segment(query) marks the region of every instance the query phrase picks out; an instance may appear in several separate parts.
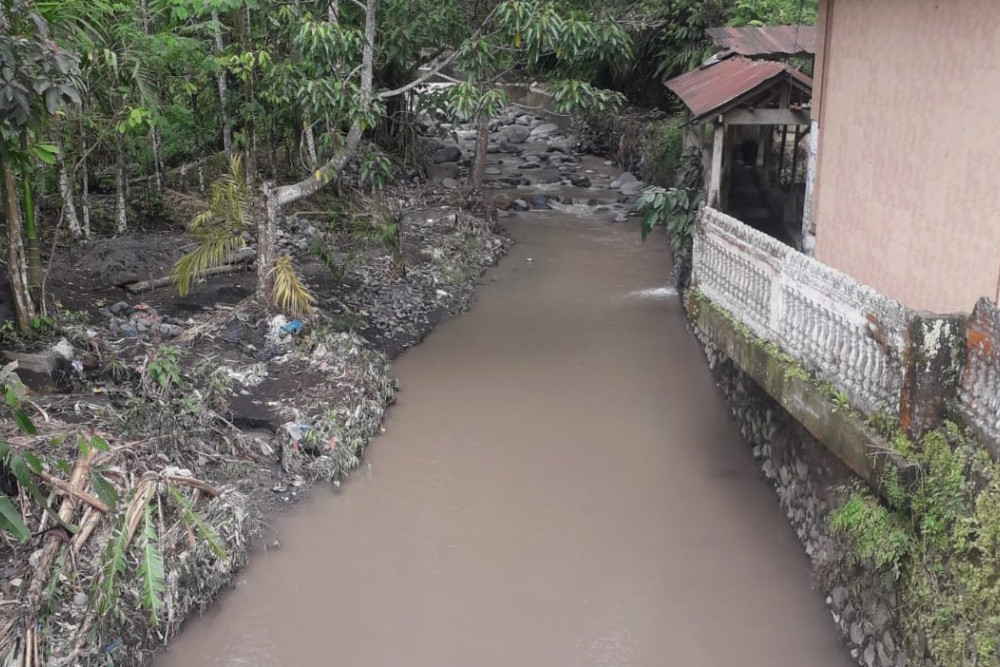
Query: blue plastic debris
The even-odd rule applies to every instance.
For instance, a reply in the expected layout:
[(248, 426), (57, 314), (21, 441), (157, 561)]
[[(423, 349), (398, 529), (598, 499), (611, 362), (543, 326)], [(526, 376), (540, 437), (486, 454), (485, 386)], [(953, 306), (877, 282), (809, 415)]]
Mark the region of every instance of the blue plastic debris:
[(115, 652), (122, 644), (122, 638), (117, 638), (110, 644), (105, 648), (105, 652), (108, 654)]
[(290, 322), (283, 327), (283, 331), (287, 333), (296, 334), (300, 332), (303, 328), (303, 324), (301, 320), (296, 319)]

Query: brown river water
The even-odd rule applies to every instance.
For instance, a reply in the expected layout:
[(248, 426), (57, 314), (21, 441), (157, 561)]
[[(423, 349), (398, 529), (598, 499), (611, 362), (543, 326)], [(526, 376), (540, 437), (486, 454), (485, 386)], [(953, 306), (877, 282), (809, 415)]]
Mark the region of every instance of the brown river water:
[(840, 645), (821, 595), (811, 581), (808, 562), (714, 387), (698, 345), (687, 330), (680, 300), (668, 290), (670, 261), (661, 236), (641, 244), (635, 225), (554, 212), (517, 215), (505, 221), (517, 244), (481, 289), (471, 312), (445, 324), (394, 364), (403, 391), (388, 417), (386, 434), (371, 443), (361, 467), (337, 494), (318, 488), (306, 504), (274, 523), (282, 548), (257, 554), (231, 590), (201, 619), (191, 621), (156, 666), (547, 667), (846, 667), (852, 663)]

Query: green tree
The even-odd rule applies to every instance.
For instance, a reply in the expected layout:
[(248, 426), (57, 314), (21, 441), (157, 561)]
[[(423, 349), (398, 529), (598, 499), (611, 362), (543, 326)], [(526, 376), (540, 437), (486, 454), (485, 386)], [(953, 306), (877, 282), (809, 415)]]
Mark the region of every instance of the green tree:
[[(3, 178), (4, 204), (9, 253), (9, 270), (18, 326), (22, 332), (29, 332), (36, 311), (30, 288), (25, 240), (37, 244), (30, 178), (26, 178), (35, 163), (52, 164), (56, 162), (56, 148), (45, 140), (50, 119), (66, 105), (80, 105), (82, 85), (77, 54), (61, 47), (51, 36), (49, 22), (31, 0), (0, 0), (0, 172)], [(21, 195), (25, 198), (26, 225), (22, 230)]]

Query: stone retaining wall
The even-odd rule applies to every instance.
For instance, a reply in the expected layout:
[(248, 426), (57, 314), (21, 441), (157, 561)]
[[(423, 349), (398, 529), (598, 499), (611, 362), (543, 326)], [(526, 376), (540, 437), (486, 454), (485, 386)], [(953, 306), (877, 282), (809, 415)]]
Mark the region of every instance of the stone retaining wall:
[(812, 562), (818, 585), (824, 590), (831, 615), (852, 657), (864, 667), (905, 667), (908, 663), (896, 614), (896, 592), (891, 578), (850, 563), (849, 547), (830, 533), (829, 518), (840, 488), (858, 481), (858, 477), (747, 375), (698, 328), (692, 327), (706, 354), (709, 367), (764, 475), (774, 486), (782, 509)]

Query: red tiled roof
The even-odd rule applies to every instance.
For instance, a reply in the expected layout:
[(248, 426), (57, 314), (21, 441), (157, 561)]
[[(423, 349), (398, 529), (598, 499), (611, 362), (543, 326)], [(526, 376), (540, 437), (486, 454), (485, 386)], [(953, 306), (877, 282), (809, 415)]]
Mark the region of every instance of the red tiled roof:
[(666, 86), (680, 97), (696, 120), (722, 110), (740, 98), (771, 82), (789, 78), (797, 82), (804, 88), (811, 89), (812, 79), (786, 64), (772, 61), (758, 61), (741, 58), (728, 58), (690, 71), (666, 82)]
[(816, 31), (814, 26), (771, 26), (769, 27), (743, 27), (739, 28), (727, 27), (709, 28), (706, 32), (716, 47), (728, 50), (732, 53), (749, 57), (777, 57), (815, 54), (816, 44)]

